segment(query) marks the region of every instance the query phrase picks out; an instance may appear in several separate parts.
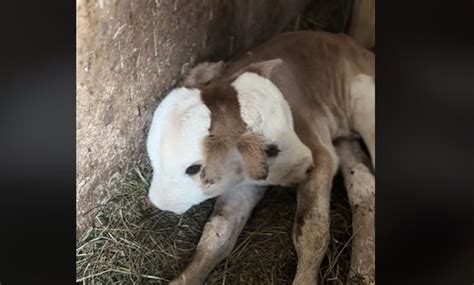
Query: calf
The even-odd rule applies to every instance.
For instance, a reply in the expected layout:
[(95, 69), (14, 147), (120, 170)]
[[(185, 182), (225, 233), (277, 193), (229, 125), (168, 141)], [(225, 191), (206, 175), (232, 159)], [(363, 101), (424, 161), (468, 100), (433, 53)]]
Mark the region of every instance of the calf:
[[(352, 168), (364, 163), (351, 143), (341, 143), (336, 150), (335, 142), (352, 140), (360, 136), (369, 150), (372, 166), (375, 170), (375, 118), (374, 55), (344, 35), (307, 31), (280, 34), (269, 41), (227, 63), (205, 63), (194, 68), (184, 82), (184, 87), (175, 89), (161, 102), (154, 115), (147, 143), (147, 148), (154, 172), (149, 192), (149, 199), (158, 208), (180, 214), (207, 199), (218, 197), (211, 218), (206, 224), (192, 262), (171, 284), (202, 284), (214, 266), (230, 253), (252, 210), (262, 197), (267, 185), (297, 186), (297, 211), (294, 224), (293, 238), (298, 258), (297, 272), (292, 284), (316, 284), (319, 267), (329, 242), (329, 203), (332, 180), (339, 166), (338, 153), (342, 158), (345, 181), (360, 181), (348, 189), (353, 208), (357, 210), (354, 225), (370, 230), (354, 231), (358, 236), (355, 246), (371, 251), (357, 256), (366, 257), (362, 263), (356, 257), (351, 264), (351, 277), (373, 280), (373, 220), (366, 218), (365, 213), (373, 213), (373, 195), (357, 177), (374, 175), (361, 166), (355, 173)], [(368, 246), (363, 240), (372, 241)]]

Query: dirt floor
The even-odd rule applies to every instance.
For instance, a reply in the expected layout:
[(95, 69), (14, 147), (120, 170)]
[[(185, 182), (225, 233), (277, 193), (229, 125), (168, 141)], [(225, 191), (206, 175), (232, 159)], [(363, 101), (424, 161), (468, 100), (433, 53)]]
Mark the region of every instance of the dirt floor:
[[(213, 199), (195, 207), (182, 216), (178, 216), (145, 206), (144, 201), (152, 171), (146, 161), (142, 167), (133, 171), (123, 182), (119, 192), (111, 197), (107, 202), (101, 205), (93, 225), (88, 228), (77, 244), (76, 257), (76, 282), (83, 284), (166, 284), (180, 273), (188, 263), (198, 242), (203, 226), (212, 211)], [(257, 206), (239, 238), (234, 250), (208, 277), (206, 284), (291, 284), (296, 268), (296, 257), (291, 237), (291, 232), (296, 204), (295, 190), (282, 188), (272, 188), (267, 193), (261, 203)], [(330, 246), (320, 272), (321, 284), (343, 284), (346, 280), (350, 262), (351, 212), (342, 181), (339, 176), (335, 178), (331, 206), (331, 239)], [(300, 15), (289, 30), (325, 30), (333, 32), (343, 32), (348, 15), (348, 1), (317, 0), (304, 15)]]

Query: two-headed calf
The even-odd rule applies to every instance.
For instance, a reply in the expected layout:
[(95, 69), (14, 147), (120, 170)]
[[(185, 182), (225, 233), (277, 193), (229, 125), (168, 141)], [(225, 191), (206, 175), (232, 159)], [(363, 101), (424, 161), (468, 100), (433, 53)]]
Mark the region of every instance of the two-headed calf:
[(174, 89), (161, 103), (155, 112), (147, 143), (147, 148), (154, 172), (148, 197), (157, 208), (181, 214), (191, 207), (209, 198), (218, 197), (213, 214), (206, 225), (192, 262), (172, 284), (202, 284), (211, 270), (230, 253), (252, 210), (262, 197), (267, 185), (298, 186), (298, 202), (293, 235), (298, 258), (298, 265), (293, 284), (316, 284), (319, 267), (329, 242), (329, 203), (332, 180), (338, 168), (342, 169), (354, 214), (354, 241), (351, 271), (353, 279), (374, 279), (374, 233), (373, 229), (374, 195), (373, 175), (364, 162), (363, 156), (351, 140), (360, 136), (369, 149), (372, 168), (375, 169), (375, 118), (374, 55), (346, 36), (319, 32), (295, 32), (282, 34), (228, 63), (204, 63), (194, 68), (184, 82), (184, 87)]

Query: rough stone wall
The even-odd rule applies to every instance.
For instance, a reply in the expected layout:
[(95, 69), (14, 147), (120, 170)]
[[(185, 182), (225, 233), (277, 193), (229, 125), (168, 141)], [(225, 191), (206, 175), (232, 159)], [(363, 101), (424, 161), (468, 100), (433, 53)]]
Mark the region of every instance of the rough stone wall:
[(213, 59), (225, 59), (258, 43), (283, 30), (306, 5), (311, 0), (205, 0), (201, 1), (179, 0), (76, 0), (77, 87), (76, 134), (77, 175), (76, 206), (77, 236), (79, 236), (94, 214), (94, 210), (115, 188), (119, 179), (145, 156), (144, 141), (151, 115), (161, 99), (187, 69), (199, 61)]

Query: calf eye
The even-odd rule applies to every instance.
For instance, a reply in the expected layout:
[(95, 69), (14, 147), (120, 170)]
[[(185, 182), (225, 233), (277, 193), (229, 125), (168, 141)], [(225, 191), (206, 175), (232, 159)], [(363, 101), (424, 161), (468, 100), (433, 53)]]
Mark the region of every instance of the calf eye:
[(197, 164), (195, 164), (190, 166), (186, 169), (185, 173), (188, 175), (193, 175), (197, 174), (200, 170), (201, 169), (201, 165)]
[(270, 157), (275, 157), (279, 154), (280, 150), (279, 150), (277, 145), (271, 144), (272, 145), (268, 145), (265, 150), (267, 156)]

